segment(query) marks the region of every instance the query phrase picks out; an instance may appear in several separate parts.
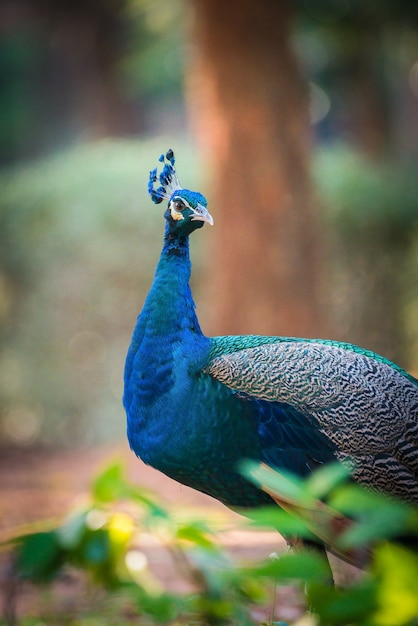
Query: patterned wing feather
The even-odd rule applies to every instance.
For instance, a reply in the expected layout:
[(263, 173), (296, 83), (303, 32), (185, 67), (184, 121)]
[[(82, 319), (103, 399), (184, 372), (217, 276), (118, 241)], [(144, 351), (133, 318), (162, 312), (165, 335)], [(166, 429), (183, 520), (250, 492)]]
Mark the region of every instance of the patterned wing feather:
[(337, 459), (353, 463), (353, 474), (359, 480), (372, 487), (390, 492), (418, 502), (418, 386), (411, 377), (407, 376), (384, 360), (378, 361), (370, 355), (329, 343), (310, 341), (281, 341), (263, 344), (213, 357), (208, 368), (209, 374), (236, 392), (265, 402), (284, 403), (314, 422), (319, 430), (335, 446)]

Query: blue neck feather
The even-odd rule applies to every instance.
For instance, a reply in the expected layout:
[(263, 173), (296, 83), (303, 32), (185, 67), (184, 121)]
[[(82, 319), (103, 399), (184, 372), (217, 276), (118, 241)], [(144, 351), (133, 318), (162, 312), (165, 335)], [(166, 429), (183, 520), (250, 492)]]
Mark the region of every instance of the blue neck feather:
[(153, 285), (144, 307), (143, 314), (147, 314), (147, 302), (151, 301), (152, 310), (155, 326), (155, 331), (164, 335), (189, 331), (202, 335), (198, 320), (195, 311), (195, 306), (189, 284), (191, 269), (189, 250), (189, 240), (188, 236), (173, 234), (167, 222), (163, 247), (160, 259), (156, 269)]
[[(136, 325), (125, 368), (125, 380), (135, 377), (135, 363), (139, 363), (142, 374), (141, 381), (135, 381), (131, 390), (141, 401), (143, 407), (154, 403), (156, 398), (177, 386), (180, 377), (178, 372), (173, 372), (175, 360), (177, 371), (183, 362), (188, 364), (188, 370), (194, 366), (200, 367), (206, 358), (210, 348), (210, 340), (203, 335), (195, 312), (195, 306), (189, 285), (191, 268), (188, 237), (173, 233), (167, 224), (162, 253), (155, 272), (154, 281)], [(130, 402), (129, 391), (125, 395), (125, 404)], [(185, 370), (184, 377), (189, 376)]]

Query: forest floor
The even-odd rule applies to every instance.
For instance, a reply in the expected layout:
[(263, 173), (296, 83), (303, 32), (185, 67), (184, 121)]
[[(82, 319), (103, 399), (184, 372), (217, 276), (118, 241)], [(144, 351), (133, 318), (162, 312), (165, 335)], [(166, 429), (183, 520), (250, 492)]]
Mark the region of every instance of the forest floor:
[[(235, 559), (241, 562), (264, 558), (273, 552), (285, 549), (285, 543), (277, 533), (246, 531), (239, 523), (240, 517), (211, 498), (182, 486), (143, 464), (124, 445), (112, 447), (93, 448), (82, 450), (0, 450), (0, 541), (7, 539), (20, 529), (25, 530), (35, 523), (50, 520), (60, 522), (70, 510), (88, 499), (89, 486), (94, 477), (112, 461), (121, 460), (126, 464), (129, 479), (158, 495), (163, 505), (190, 510), (203, 519), (215, 518), (225, 530), (220, 536), (227, 552)], [(62, 613), (84, 602), (85, 581), (73, 576), (57, 582), (48, 592), (28, 585), (20, 589), (16, 601), (18, 616), (41, 615), (46, 609), (49, 615)], [(187, 582), (180, 578), (167, 551), (157, 544), (144, 547), (151, 571), (166, 589), (176, 592), (187, 590)], [(5, 581), (6, 554), (0, 553), (0, 575)], [(10, 600), (3, 586), (3, 603)], [(55, 623), (64, 623), (57, 619)], [(260, 616), (262, 621), (267, 617)]]

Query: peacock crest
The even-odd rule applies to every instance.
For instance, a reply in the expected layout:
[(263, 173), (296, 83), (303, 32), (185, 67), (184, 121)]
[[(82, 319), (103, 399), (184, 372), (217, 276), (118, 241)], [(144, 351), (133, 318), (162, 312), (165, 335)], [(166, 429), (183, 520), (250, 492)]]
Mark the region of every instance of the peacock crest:
[[(150, 173), (148, 185), (148, 192), (153, 202), (157, 204), (161, 203), (165, 199), (169, 201), (174, 193), (182, 189), (175, 167), (175, 158), (173, 150), (169, 149), (165, 155), (163, 153), (159, 158), (159, 162), (164, 164), (162, 171), (158, 176), (157, 172), (158, 168), (154, 168)], [(159, 182), (161, 185), (156, 189), (154, 184)]]

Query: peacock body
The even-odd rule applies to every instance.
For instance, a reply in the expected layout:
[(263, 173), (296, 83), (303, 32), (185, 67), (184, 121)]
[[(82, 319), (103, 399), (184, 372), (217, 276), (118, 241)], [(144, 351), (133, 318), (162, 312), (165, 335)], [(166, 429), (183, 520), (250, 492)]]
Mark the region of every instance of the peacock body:
[(127, 429), (130, 446), (143, 461), (180, 482), (216, 498), (228, 506), (241, 509), (271, 503), (271, 497), (243, 478), (238, 469), (241, 460), (252, 459), (304, 477), (321, 464), (337, 460), (349, 464), (355, 479), (371, 488), (390, 493), (413, 502), (418, 502), (418, 381), (397, 365), (374, 353), (349, 344), (334, 341), (262, 336), (228, 336), (208, 338), (201, 332), (189, 284), (190, 273), (189, 236), (193, 231), (212, 221), (205, 198), (199, 193), (181, 188), (174, 166), (174, 154), (170, 151), (159, 159), (165, 164), (158, 178), (156, 169), (151, 172), (149, 190), (153, 202), (168, 201), (163, 248), (152, 286), (137, 321), (126, 360), (124, 402), (127, 415)]

